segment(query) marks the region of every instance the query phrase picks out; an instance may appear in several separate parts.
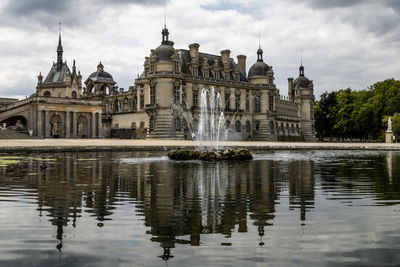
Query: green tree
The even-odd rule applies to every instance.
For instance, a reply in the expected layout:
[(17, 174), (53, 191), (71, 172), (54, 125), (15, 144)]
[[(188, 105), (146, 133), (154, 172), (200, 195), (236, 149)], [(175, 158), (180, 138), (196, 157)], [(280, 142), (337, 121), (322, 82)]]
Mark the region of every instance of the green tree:
[(315, 110), (314, 109), (315, 115), (315, 125), (317, 134), (319, 139), (321, 140), (325, 137), (331, 138), (336, 135), (333, 130), (336, 120), (337, 107), (336, 92), (332, 92), (330, 93), (326, 92), (320, 96), (320, 100), (316, 101)]

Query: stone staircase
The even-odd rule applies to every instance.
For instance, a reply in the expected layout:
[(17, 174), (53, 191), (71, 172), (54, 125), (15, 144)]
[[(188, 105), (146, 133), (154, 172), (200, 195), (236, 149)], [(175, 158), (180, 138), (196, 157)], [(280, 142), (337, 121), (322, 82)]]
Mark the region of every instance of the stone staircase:
[(275, 133), (271, 134), (271, 129), (270, 124), (268, 120), (264, 120), (260, 122), (260, 130), (257, 132), (255, 134), (252, 139), (254, 141), (266, 141), (268, 142), (273, 141), (277, 141), (277, 137)]
[(150, 139), (169, 139), (180, 140), (184, 140), (184, 135), (183, 131), (176, 131), (174, 125), (174, 123), (170, 115), (166, 114), (158, 114), (156, 118), (155, 125), (155, 127), (153, 131), (148, 133), (147, 138)]
[(317, 142), (317, 138), (316, 138), (315, 134), (312, 133), (312, 122), (310, 121), (302, 121), (301, 124), (302, 125), (301, 129), (301, 133), (303, 137), (305, 143), (306, 142)]

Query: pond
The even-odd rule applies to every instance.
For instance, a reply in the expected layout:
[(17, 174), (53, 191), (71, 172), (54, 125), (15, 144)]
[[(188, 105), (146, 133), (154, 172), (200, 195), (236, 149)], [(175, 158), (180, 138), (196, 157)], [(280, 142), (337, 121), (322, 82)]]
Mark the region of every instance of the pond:
[(267, 266), (285, 265), (310, 266), (390, 266), (400, 263), (400, 152), (334, 151), (278, 151), (274, 152), (257, 152), (251, 162), (178, 162), (169, 160), (164, 152), (104, 152), (17, 154), (0, 154), (0, 266)]

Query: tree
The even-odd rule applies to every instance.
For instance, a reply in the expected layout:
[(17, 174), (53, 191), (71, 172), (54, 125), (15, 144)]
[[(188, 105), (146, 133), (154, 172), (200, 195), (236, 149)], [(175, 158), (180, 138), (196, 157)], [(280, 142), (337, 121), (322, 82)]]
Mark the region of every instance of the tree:
[(315, 111), (315, 121), (316, 119), (315, 125), (317, 134), (319, 139), (321, 140), (325, 137), (332, 138), (336, 133), (332, 130), (335, 124), (336, 120), (336, 111), (337, 107), (336, 92), (332, 92), (330, 93), (326, 92), (320, 96), (320, 100), (316, 102), (315, 108), (314, 113)]

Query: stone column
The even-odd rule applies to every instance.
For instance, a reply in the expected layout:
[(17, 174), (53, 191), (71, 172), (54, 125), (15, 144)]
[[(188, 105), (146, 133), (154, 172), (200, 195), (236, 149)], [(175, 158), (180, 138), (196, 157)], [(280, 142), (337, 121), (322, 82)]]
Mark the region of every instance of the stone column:
[(34, 126), (33, 119), (33, 115), (34, 111), (32, 103), (31, 105), (30, 103), (29, 108), (28, 120), (27, 122), (26, 129), (27, 131), (32, 130), (33, 130), (33, 124)]
[(72, 136), (75, 137), (77, 136), (77, 113), (78, 112), (74, 111), (72, 113)]
[(45, 130), (44, 137), (46, 138), (50, 137), (50, 129), (49, 125), (50, 127), (49, 118), (49, 111), (45, 110), (45, 119), (44, 117)]
[(101, 116), (102, 117), (101, 113), (102, 112), (98, 113), (98, 126), (97, 124), (98, 128), (98, 137), (100, 138), (104, 137), (102, 135), (102, 120)]
[(70, 127), (71, 122), (70, 121), (70, 111), (66, 111), (66, 120), (65, 118), (66, 128), (65, 126), (66, 132), (65, 137), (68, 138), (70, 137), (71, 130)]
[(37, 113), (37, 136), (39, 137), (43, 137), (43, 134), (42, 130), (43, 132), (42, 116), (42, 110), (38, 110)]
[(91, 128), (91, 134), (92, 138), (96, 138), (96, 118), (95, 114), (97, 113), (93, 112), (92, 111), (91, 122), (92, 122), (91, 125), (92, 125)]

